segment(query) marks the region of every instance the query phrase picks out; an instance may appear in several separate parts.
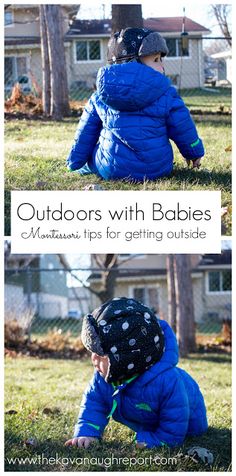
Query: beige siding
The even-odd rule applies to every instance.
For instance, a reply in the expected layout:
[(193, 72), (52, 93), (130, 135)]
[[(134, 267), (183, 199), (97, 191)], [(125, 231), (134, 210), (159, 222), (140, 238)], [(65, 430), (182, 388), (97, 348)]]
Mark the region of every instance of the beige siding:
[[(12, 5), (10, 10), (13, 12), (13, 18), (14, 24), (6, 27), (5, 28), (5, 37), (14, 36), (18, 37), (23, 36), (23, 37), (30, 36), (36, 36), (36, 37), (40, 35), (39, 16), (39, 11), (38, 6), (33, 8), (29, 4), (21, 7)], [(63, 12), (63, 17), (64, 19), (63, 26), (64, 34), (68, 30), (69, 26), (68, 15), (64, 9)]]
[(200, 278), (193, 278), (193, 290), (194, 306), (194, 310), (195, 322), (197, 322), (201, 321), (204, 313), (204, 297), (202, 293), (202, 287), (203, 275), (202, 275), (198, 277)]
[[(128, 256), (124, 256), (124, 260), (120, 255), (119, 259), (120, 267), (123, 268), (133, 268), (142, 269), (146, 268), (151, 269), (165, 269), (166, 267), (166, 256), (164, 255), (151, 255), (153, 254), (148, 255), (144, 254), (145, 255), (131, 255), (131, 259), (128, 259)], [(133, 258), (132, 260), (132, 256), (136, 256)]]
[(14, 21), (13, 25), (5, 27), (5, 36), (39, 36), (38, 8), (32, 9), (25, 8), (21, 10), (12, 8), (13, 14), (13, 21)]
[(207, 318), (207, 314), (215, 314), (219, 319), (223, 319), (229, 317), (229, 313), (228, 309), (231, 304), (231, 292), (208, 292), (207, 285), (208, 273), (205, 273), (205, 278), (202, 282), (203, 289), (202, 293), (204, 297), (204, 304), (205, 318)]
[[(19, 56), (23, 56), (27, 57), (27, 65), (28, 69), (27, 74), (29, 77), (32, 88), (34, 80), (42, 88), (42, 69), (41, 52), (41, 48), (37, 47), (31, 49), (23, 48), (16, 48), (18, 49), (13, 48), (5, 50), (5, 56), (12, 56), (16, 57)], [(65, 50), (66, 56), (67, 70), (69, 73), (69, 48), (66, 48)]]
[[(174, 58), (168, 57), (164, 60), (165, 71), (167, 76), (173, 76), (178, 75), (178, 86), (181, 86), (181, 88), (195, 88), (202, 87), (204, 82), (203, 69), (203, 62), (202, 43), (200, 40), (191, 39), (189, 42), (189, 57), (183, 57), (182, 59), (178, 57)], [(181, 85), (180, 82), (180, 76), (181, 78)]]
[[(189, 57), (178, 58), (165, 58), (165, 67), (166, 75), (173, 76), (178, 76), (178, 87), (180, 84), (180, 74), (181, 76), (181, 88), (196, 88), (204, 86), (204, 64), (202, 48), (202, 41), (193, 39), (189, 41), (189, 50), (190, 54)], [(71, 47), (70, 62), (70, 81), (86, 81), (89, 87), (93, 85), (98, 69), (102, 66), (106, 64), (106, 55), (108, 39), (101, 39), (102, 47), (102, 61), (89, 63), (87, 62), (75, 63), (74, 42)]]
[[(100, 67), (106, 64), (106, 48), (107, 40), (101, 40), (101, 61), (94, 61), (90, 62), (86, 61), (82, 62), (76, 62), (75, 49), (76, 40), (71, 42), (69, 61), (69, 83), (70, 85), (77, 81), (81, 81), (86, 83), (87, 87), (92, 88), (94, 87), (96, 80), (97, 73)], [(92, 38), (86, 38), (81, 38), (81, 40), (87, 40)], [(93, 38), (95, 40), (100, 38)]]

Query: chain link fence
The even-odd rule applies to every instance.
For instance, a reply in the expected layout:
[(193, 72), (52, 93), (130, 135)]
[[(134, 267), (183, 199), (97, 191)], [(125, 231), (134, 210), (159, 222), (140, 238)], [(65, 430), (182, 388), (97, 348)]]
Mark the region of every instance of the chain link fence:
[[(200, 113), (209, 112), (231, 112), (232, 58), (232, 52), (228, 42), (224, 37), (199, 37), (187, 35), (180, 36), (166, 38), (169, 54), (164, 60), (165, 72), (180, 93), (189, 108)], [(72, 39), (68, 36), (65, 45), (67, 71), (70, 100), (82, 104), (87, 100), (96, 88), (96, 77), (99, 68), (106, 64), (106, 53), (108, 38), (100, 38), (80, 37), (75, 35)], [(5, 98), (10, 97), (14, 84), (19, 83), (21, 90), (25, 95), (32, 94), (40, 97), (42, 93), (42, 69), (40, 43), (38, 38), (33, 45), (25, 45), (21, 43), (14, 46), (14, 42), (6, 37), (5, 62)]]
[[(80, 334), (83, 315), (92, 311), (101, 303), (94, 293), (88, 288), (78, 285), (78, 281), (84, 273), (90, 274), (89, 282), (91, 287), (98, 292), (101, 288), (101, 273), (90, 268), (86, 270), (74, 269), (69, 272), (63, 269), (41, 269), (29, 267), (25, 269), (5, 269), (5, 321), (7, 325), (13, 321), (18, 323), (32, 339), (42, 339), (51, 332), (57, 332), (69, 335), (73, 342)], [(207, 338), (215, 336), (221, 332), (223, 323), (231, 321), (231, 269), (202, 272), (192, 274), (196, 331), (198, 336)], [(167, 272), (150, 269), (139, 269), (123, 268), (118, 272), (114, 293), (114, 297), (125, 296), (139, 300), (150, 307), (164, 319), (168, 318)]]

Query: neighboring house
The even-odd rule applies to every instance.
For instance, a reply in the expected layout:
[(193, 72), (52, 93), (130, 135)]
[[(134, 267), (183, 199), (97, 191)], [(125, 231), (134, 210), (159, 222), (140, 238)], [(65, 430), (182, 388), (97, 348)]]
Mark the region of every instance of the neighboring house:
[[(42, 85), (42, 73), (39, 22), (39, 13), (37, 5), (17, 5), (11, 4), (5, 12), (5, 91), (8, 92), (16, 81), (20, 82), (23, 90), (27, 91)], [(97, 72), (100, 67), (106, 63), (106, 53), (108, 41), (111, 33), (111, 20), (72, 20), (71, 12), (73, 5), (63, 5), (63, 11), (65, 39), (65, 48), (69, 86), (72, 91), (81, 88), (90, 89), (94, 87)], [(159, 32), (165, 37), (169, 50), (169, 54), (165, 61), (166, 74), (171, 77), (174, 84), (179, 87), (181, 82), (181, 88), (195, 88), (204, 86), (204, 65), (202, 45), (202, 37), (211, 31), (188, 18), (185, 19), (185, 30), (187, 34), (182, 44), (181, 36), (183, 17), (169, 17), (167, 18), (152, 18), (144, 19), (144, 26)]]
[[(25, 312), (31, 311), (34, 314), (40, 317), (45, 318), (67, 317), (68, 313), (68, 291), (66, 279), (66, 273), (63, 269), (60, 271), (53, 271), (61, 266), (56, 255), (37, 255), (27, 268), (21, 267), (24, 259), (28, 260), (29, 255), (10, 255), (8, 259), (8, 264), (5, 276), (5, 310), (6, 318), (12, 317), (17, 318)], [(18, 272), (13, 271), (19, 268)]]
[[(225, 250), (219, 255), (192, 255), (192, 282), (193, 286), (195, 318), (196, 322), (201, 322), (214, 320), (220, 320), (231, 317), (231, 250)], [(133, 257), (128, 261), (128, 255), (120, 255), (119, 274), (115, 291), (115, 296), (127, 296), (141, 301), (152, 308), (166, 320), (168, 311), (167, 282), (166, 261), (165, 255), (140, 255)], [(94, 288), (99, 290), (100, 278), (99, 273), (91, 276), (90, 281)], [(95, 308), (99, 304), (98, 300), (94, 300), (93, 304)]]
[(219, 82), (223, 82), (227, 81), (228, 83), (232, 84), (232, 49), (213, 54), (211, 54), (211, 58), (216, 61), (217, 65), (217, 81)]

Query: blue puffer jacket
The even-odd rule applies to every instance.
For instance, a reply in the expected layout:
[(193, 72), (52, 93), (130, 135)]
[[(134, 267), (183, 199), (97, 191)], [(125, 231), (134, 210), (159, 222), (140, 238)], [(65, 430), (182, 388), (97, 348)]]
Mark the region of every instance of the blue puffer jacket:
[(87, 163), (90, 170), (107, 180), (127, 178), (139, 181), (145, 178), (154, 179), (171, 174), (173, 166), (173, 153), (169, 138), (175, 142), (184, 158), (190, 160), (204, 156), (204, 148), (188, 109), (174, 88), (170, 84), (170, 80), (162, 74), (143, 64), (132, 62), (134, 63), (118, 64), (104, 67), (99, 70), (97, 80), (97, 92), (92, 95), (84, 110), (79, 123), (75, 137), (75, 141), (67, 160), (67, 165), (70, 170), (78, 170)]
[(165, 444), (172, 446), (182, 444), (186, 436), (200, 435), (208, 429), (206, 411), (203, 397), (197, 384), (190, 375), (183, 370), (176, 367), (178, 360), (178, 348), (175, 336), (169, 325), (165, 321), (159, 320), (165, 335), (165, 351), (160, 361), (152, 366), (141, 375), (117, 387), (111, 384), (106, 383), (102, 376), (96, 372), (82, 400), (78, 422), (75, 428), (74, 436), (86, 436), (101, 437), (111, 415), (117, 421), (126, 425), (137, 433), (136, 437), (138, 442), (145, 442), (148, 448)]

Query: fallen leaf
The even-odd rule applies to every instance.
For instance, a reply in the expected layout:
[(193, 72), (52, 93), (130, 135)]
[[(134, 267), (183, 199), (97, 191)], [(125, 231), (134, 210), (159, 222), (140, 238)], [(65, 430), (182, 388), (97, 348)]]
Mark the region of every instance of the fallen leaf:
[(225, 148), (225, 152), (231, 152), (232, 150), (232, 145), (230, 145)]

